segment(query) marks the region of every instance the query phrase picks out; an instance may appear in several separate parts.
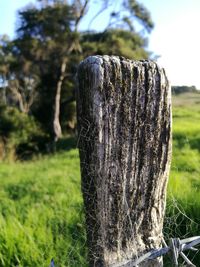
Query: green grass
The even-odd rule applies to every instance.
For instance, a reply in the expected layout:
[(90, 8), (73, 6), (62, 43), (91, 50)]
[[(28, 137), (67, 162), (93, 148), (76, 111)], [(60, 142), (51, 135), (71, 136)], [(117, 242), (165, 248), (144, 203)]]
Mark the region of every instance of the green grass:
[(78, 153), (74, 148), (69, 151), (65, 152), (24, 163), (18, 162), (10, 164), (5, 163), (1, 163), (0, 178), (1, 187), (0, 194), (0, 266), (17, 266), (22, 267), (35, 266), (49, 266), (52, 257), (58, 265), (55, 266), (85, 266), (86, 253), (85, 242), (85, 232), (83, 222), (83, 215), (82, 200), (80, 190), (80, 175)]
[(168, 195), (170, 200), (171, 195), (177, 199), (183, 200), (184, 204), (185, 203), (190, 200), (199, 199), (200, 197), (200, 104), (200, 94), (183, 94), (173, 98), (173, 153), (170, 178), (168, 189)]
[[(0, 266), (11, 267), (48, 267), (53, 257), (57, 267), (86, 267), (86, 244), (83, 208), (80, 185), (80, 174), (78, 153), (74, 146), (73, 139), (68, 139), (67, 143), (62, 141), (58, 147), (59, 152), (48, 156), (44, 156), (28, 162), (1, 163), (0, 170)], [(173, 98), (173, 157), (170, 178), (168, 186), (168, 193), (167, 210), (164, 231), (166, 238), (191, 236), (200, 234), (200, 111), (200, 94), (184, 94)], [(190, 259), (198, 266), (200, 259), (191, 255)]]
[[(171, 237), (178, 237), (182, 238), (200, 235), (200, 94), (183, 94), (173, 98), (173, 152), (170, 177), (168, 187), (168, 197), (164, 231), (167, 239)], [(200, 253), (196, 254), (193, 253), (190, 257), (199, 267), (200, 257)]]

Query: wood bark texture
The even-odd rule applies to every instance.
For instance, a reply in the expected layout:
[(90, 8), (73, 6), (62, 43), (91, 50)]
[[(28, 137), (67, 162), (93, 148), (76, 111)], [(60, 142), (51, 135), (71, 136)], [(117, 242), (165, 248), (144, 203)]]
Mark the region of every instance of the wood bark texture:
[[(171, 154), (171, 99), (168, 81), (164, 70), (158, 67), (156, 63), (147, 60), (136, 61), (114, 56), (92, 56), (83, 61), (79, 67), (77, 76), (79, 86), (77, 95), (78, 142), (81, 164), (82, 189), (86, 213), (86, 221), (90, 267), (121, 267), (128, 259), (135, 259), (154, 248), (161, 248), (161, 243), (166, 194), (166, 187), (168, 178)], [(162, 258), (150, 261), (141, 264), (138, 266), (162, 266)]]

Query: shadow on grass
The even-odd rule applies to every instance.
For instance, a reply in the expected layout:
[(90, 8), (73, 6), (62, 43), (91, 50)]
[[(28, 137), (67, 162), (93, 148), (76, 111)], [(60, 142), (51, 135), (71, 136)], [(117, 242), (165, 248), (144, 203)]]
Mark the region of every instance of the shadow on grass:
[(178, 149), (182, 149), (184, 146), (189, 145), (191, 149), (198, 149), (196, 150), (200, 151), (200, 135), (198, 135), (188, 136), (183, 133), (174, 133), (173, 135), (173, 139), (175, 144)]
[(64, 137), (59, 140), (55, 143), (56, 142), (52, 142), (48, 139), (42, 140), (42, 145), (35, 147), (32, 145), (31, 147), (26, 144), (27, 145), (22, 144), (17, 148), (16, 152), (16, 156), (18, 160), (23, 161), (28, 161), (38, 157), (40, 154), (40, 156), (52, 154), (59, 152), (70, 151), (71, 149), (75, 149), (77, 146), (77, 140), (74, 134), (70, 136)]
[(190, 145), (192, 149), (197, 149), (200, 153), (200, 136), (199, 136), (191, 140), (190, 141)]
[(56, 144), (55, 145), (55, 150), (56, 152), (63, 151), (69, 151), (69, 150), (77, 148), (77, 140), (75, 136), (70, 136), (66, 137), (61, 138), (63, 139), (58, 140)]

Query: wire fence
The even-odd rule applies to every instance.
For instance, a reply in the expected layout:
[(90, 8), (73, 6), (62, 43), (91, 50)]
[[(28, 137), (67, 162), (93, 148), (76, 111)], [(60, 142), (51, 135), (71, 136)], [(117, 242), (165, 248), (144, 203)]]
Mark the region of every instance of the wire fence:
[(184, 261), (187, 265), (187, 266), (196, 267), (188, 258), (184, 253), (183, 251), (190, 250), (198, 251), (197, 250), (196, 248), (193, 248), (199, 244), (200, 244), (200, 236), (196, 236), (194, 237), (188, 238), (180, 240), (179, 238), (171, 238), (169, 244), (170, 245), (167, 245), (163, 238), (163, 243), (164, 247), (159, 249), (155, 249), (143, 255), (134, 261), (130, 260), (121, 264), (117, 264), (110, 266), (113, 267), (139, 267), (138, 265), (143, 262), (152, 260), (170, 253), (172, 254), (172, 257), (171, 257), (173, 265), (177, 267), (179, 264), (178, 260), (180, 255)]
[[(171, 238), (168, 246), (163, 238), (162, 242), (164, 247), (159, 249), (154, 249), (148, 252), (135, 260), (129, 260), (125, 262), (111, 265), (110, 267), (139, 267), (139, 264), (152, 260), (170, 253), (172, 255), (171, 259), (172, 259), (173, 266), (178, 267), (179, 265), (179, 256), (181, 256), (183, 260), (187, 265), (185, 266), (196, 267), (189, 259), (184, 253), (184, 251), (189, 250), (197, 251), (198, 249), (194, 247), (200, 244), (200, 236), (196, 236), (194, 237), (188, 238), (180, 240), (179, 238)], [(55, 259), (51, 259), (51, 263), (50, 263), (49, 267), (56, 267), (54, 260)]]

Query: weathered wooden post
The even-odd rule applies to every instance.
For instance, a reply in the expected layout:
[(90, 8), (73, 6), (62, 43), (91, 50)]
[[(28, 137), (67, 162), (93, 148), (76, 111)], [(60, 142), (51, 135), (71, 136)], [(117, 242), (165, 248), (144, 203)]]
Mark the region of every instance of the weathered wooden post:
[[(90, 267), (109, 267), (122, 266), (129, 259), (135, 259), (153, 248), (157, 248), (161, 246), (163, 219), (165, 208), (166, 189), (171, 155), (171, 110), (169, 84), (164, 71), (153, 62), (145, 60), (141, 61), (134, 61), (114, 56), (92, 56), (83, 61), (79, 66), (78, 75), (79, 88), (77, 94), (77, 108), (78, 118), (79, 146), (81, 163), (82, 189), (86, 213), (86, 219)], [(161, 257), (154, 260), (142, 263), (138, 266), (163, 266)]]

